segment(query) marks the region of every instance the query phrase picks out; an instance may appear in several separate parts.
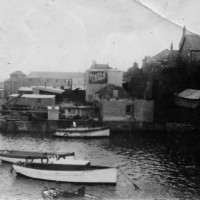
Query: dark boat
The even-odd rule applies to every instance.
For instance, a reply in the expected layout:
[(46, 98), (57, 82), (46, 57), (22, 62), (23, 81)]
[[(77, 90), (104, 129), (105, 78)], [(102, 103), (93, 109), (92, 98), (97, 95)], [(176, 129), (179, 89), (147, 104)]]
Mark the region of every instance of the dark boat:
[(66, 152), (68, 153), (62, 152), (63, 153), (57, 152), (41, 152), (29, 151), (11, 150), (0, 150), (0, 160), (13, 163), (22, 162), (33, 163), (31, 162), (42, 163), (56, 163), (61, 164), (63, 160), (72, 159), (74, 159), (75, 155), (75, 153), (73, 152)]
[(56, 188), (48, 188), (42, 191), (41, 193), (42, 197), (46, 200), (53, 199), (59, 200), (63, 199), (74, 198), (84, 197), (85, 193), (85, 187), (82, 187), (77, 190), (78, 191), (73, 192), (69, 192), (66, 190), (64, 190)]

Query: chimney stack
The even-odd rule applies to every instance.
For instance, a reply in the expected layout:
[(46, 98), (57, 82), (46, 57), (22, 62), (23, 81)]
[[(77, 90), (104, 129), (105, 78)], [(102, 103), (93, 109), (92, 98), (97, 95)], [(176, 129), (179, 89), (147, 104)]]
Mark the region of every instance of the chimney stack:
[(183, 30), (183, 35), (187, 34), (186, 33), (186, 27), (184, 25)]
[(94, 59), (92, 62), (92, 64), (91, 69), (95, 68), (96, 63)]
[(173, 50), (173, 42), (171, 42), (171, 47), (170, 48), (172, 52)]

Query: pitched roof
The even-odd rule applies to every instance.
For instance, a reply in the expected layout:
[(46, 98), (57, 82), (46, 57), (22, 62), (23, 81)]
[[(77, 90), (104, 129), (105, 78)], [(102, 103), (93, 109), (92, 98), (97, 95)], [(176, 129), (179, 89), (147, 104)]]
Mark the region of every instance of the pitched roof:
[(168, 56), (170, 52), (170, 50), (166, 49), (164, 50), (152, 57), (154, 59), (158, 61), (168, 59)]
[(107, 64), (95, 64), (94, 68), (93, 66), (92, 68), (99, 69), (113, 69)]
[[(24, 97), (25, 98), (35, 98), (39, 99), (50, 98), (55, 98), (55, 95), (47, 95), (33, 94), (24, 94), (23, 93), (22, 98)], [(16, 97), (20, 94), (11, 94), (13, 95), (9, 95), (9, 97)]]
[(188, 41), (189, 45), (189, 46), (191, 49), (192, 50), (200, 50), (200, 36), (198, 35), (186, 35), (186, 40)]
[(91, 69), (113, 69), (107, 64), (97, 64), (94, 60), (91, 67)]
[(98, 94), (100, 96), (98, 97), (103, 97), (105, 95), (109, 95), (111, 98), (113, 95), (113, 90), (118, 90), (119, 94), (118, 92), (118, 97), (121, 99), (125, 98), (129, 98), (129, 94), (125, 91), (125, 89), (119, 86), (117, 86), (113, 84), (109, 84), (107, 85), (99, 90), (100, 91), (98, 91), (94, 94)]
[(180, 42), (179, 46), (179, 50), (181, 50), (185, 41), (187, 40), (189, 48), (192, 50), (200, 50), (200, 36), (195, 34), (191, 34), (187, 35), (183, 35), (183, 36)]
[(58, 88), (54, 88), (49, 86), (44, 87), (46, 86), (38, 86), (33, 88), (38, 88), (39, 90), (44, 91), (51, 93), (57, 94), (61, 94), (65, 91), (63, 90)]
[(183, 91), (176, 96), (188, 99), (196, 99), (194, 100), (199, 99), (200, 99), (200, 90), (191, 89), (187, 89)]
[(26, 77), (29, 78), (47, 78), (51, 79), (49, 78), (54, 79), (65, 79), (80, 78), (84, 78), (85, 74), (84, 76), (84, 73), (78, 72), (32, 72)]
[(23, 73), (24, 72), (18, 71), (14, 71), (16, 72), (13, 72), (9, 75), (27, 75)]
[(25, 91), (28, 92), (26, 91), (32, 92), (33, 90), (33, 88), (31, 87), (21, 87), (17, 90), (20, 91)]

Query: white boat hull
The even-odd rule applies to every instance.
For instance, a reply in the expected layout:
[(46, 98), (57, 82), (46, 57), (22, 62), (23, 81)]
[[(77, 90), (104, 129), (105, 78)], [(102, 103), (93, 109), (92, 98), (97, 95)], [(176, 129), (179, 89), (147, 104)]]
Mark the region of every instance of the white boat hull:
[(47, 180), (51, 181), (64, 182), (84, 183), (103, 183), (116, 184), (117, 180), (117, 169), (115, 168), (98, 169), (94, 170), (76, 171), (65, 171), (38, 169), (16, 165), (13, 165), (15, 172), (31, 178)]
[(86, 128), (82, 127), (84, 128), (73, 128), (59, 129), (55, 130), (54, 135), (54, 136), (67, 137), (109, 137), (110, 135), (110, 129), (108, 128), (103, 128), (99, 127), (95, 128)]

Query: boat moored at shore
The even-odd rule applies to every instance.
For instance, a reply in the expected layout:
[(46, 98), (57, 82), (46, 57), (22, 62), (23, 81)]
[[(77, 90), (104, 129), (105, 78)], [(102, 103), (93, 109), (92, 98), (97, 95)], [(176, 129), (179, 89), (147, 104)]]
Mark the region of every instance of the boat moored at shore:
[(15, 172), (31, 178), (40, 179), (59, 182), (85, 183), (99, 183), (116, 184), (117, 180), (117, 169), (113, 167), (97, 166), (86, 165), (82, 166), (74, 165), (60, 165), (50, 164), (32, 163), (28, 164), (24, 163), (17, 163), (12, 165)]
[(31, 162), (38, 163), (45, 163), (64, 164), (85, 165), (89, 163), (89, 161), (83, 160), (76, 160), (75, 157), (75, 153), (73, 152), (63, 153), (56, 152), (58, 153), (50, 152), (40, 152), (28, 151), (10, 150), (0, 150), (0, 160), (7, 162), (14, 163), (20, 162), (33, 163)]
[(110, 129), (107, 127), (72, 127), (74, 128), (57, 129), (54, 132), (54, 136), (65, 137), (109, 137), (110, 135)]

